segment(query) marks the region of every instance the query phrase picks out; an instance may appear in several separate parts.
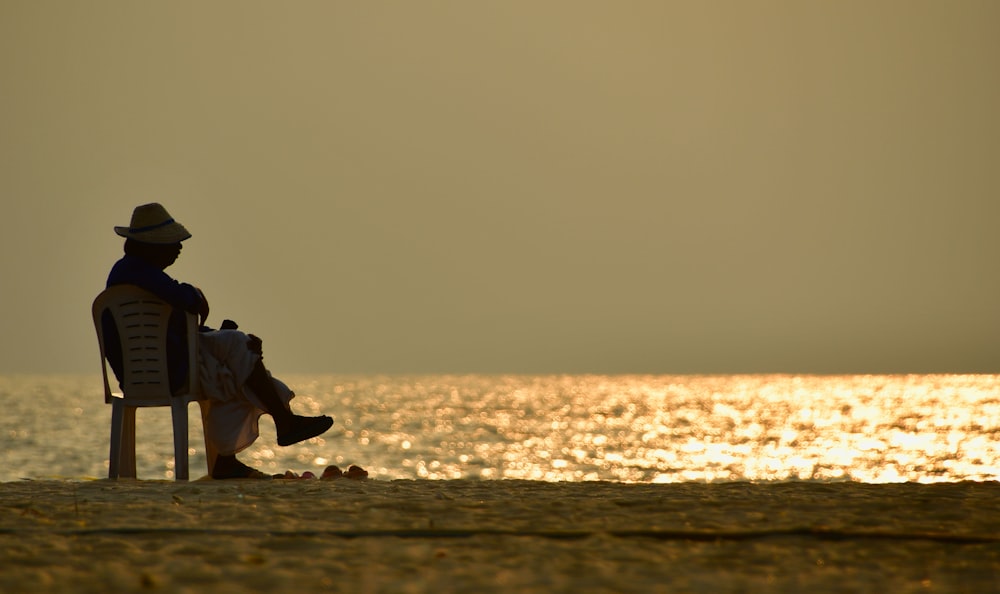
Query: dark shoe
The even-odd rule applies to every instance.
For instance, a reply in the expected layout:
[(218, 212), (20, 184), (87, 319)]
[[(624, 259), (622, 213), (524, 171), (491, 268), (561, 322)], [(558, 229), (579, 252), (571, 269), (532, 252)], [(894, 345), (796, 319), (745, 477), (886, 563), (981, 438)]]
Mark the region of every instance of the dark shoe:
[(278, 445), (283, 446), (288, 446), (317, 436), (328, 430), (333, 424), (333, 419), (328, 416), (325, 415), (317, 417), (304, 417), (298, 416), (294, 417), (293, 426), (278, 436)]

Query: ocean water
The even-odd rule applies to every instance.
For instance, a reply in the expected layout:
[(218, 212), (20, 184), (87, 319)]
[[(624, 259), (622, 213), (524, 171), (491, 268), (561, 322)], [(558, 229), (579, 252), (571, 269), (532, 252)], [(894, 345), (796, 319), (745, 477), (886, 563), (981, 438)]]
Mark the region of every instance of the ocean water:
[[(320, 437), (288, 448), (277, 447), (270, 417), (261, 418), (261, 437), (240, 459), (268, 473), (321, 471), (329, 464), (364, 466), (374, 479), (521, 479), (551, 481), (614, 481), (648, 483), (763, 481), (852, 481), (864, 483), (990, 481), (1000, 480), (1000, 375), (807, 376), (763, 375), (682, 376), (561, 376), (477, 375), (379, 376), (293, 375), (281, 377), (297, 394), (292, 407), (301, 414), (330, 414), (337, 420), (333, 429)], [(0, 444), (0, 481), (55, 478), (74, 479), (106, 477), (110, 418), (98, 375), (0, 376)], [(140, 409), (137, 419), (137, 460), (139, 479), (173, 478), (172, 439), (169, 409)], [(204, 447), (197, 404), (189, 408), (192, 479), (205, 475)]]

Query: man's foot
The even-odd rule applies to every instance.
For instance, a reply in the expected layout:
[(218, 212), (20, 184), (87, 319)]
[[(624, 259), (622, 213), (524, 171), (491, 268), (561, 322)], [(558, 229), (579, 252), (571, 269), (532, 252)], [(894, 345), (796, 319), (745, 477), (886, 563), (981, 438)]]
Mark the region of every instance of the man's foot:
[(230, 479), (268, 479), (268, 476), (242, 463), (234, 456), (218, 456), (212, 471), (212, 478), (217, 480)]
[(287, 427), (283, 427), (279, 432), (278, 437), (278, 445), (283, 446), (288, 446), (317, 436), (328, 430), (333, 424), (333, 419), (326, 415), (315, 417), (307, 417), (295, 415), (292, 418)]

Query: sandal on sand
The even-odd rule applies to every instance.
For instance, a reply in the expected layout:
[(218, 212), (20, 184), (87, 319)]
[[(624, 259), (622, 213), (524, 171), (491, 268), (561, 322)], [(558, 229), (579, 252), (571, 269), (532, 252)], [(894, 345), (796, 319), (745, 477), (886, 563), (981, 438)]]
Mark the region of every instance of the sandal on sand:
[(329, 465), (323, 472), (320, 478), (324, 480), (340, 478), (343, 476), (343, 472), (338, 466), (334, 465)]
[(269, 479), (269, 476), (233, 458), (232, 462), (224, 462), (220, 465), (218, 460), (212, 474), (212, 478), (217, 480), (238, 479)]
[(324, 415), (317, 417), (296, 417), (295, 426), (287, 432), (279, 436), (277, 441), (279, 446), (288, 446), (317, 436), (328, 430), (333, 424), (333, 419), (328, 416)]
[(353, 464), (344, 475), (346, 478), (353, 479), (366, 479), (368, 476), (368, 472), (362, 468)]
[(366, 479), (368, 476), (368, 472), (362, 468), (355, 465), (350, 466), (346, 472), (342, 471), (337, 465), (331, 465), (325, 469), (320, 478), (326, 480), (342, 478), (355, 479)]

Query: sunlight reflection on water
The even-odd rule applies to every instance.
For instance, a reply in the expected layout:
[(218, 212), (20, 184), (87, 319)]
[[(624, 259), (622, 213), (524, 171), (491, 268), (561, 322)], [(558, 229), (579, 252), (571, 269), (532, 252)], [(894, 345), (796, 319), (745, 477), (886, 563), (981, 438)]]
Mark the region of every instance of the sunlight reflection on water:
[(383, 478), (504, 478), (546, 480), (609, 480), (655, 482), (813, 479), (869, 482), (995, 480), (1000, 476), (1000, 398), (994, 376), (681, 376), (437, 376), (406, 378), (311, 378), (299, 391), (312, 394), (339, 417), (341, 435), (325, 437), (327, 445), (344, 444), (342, 458), (369, 464)]
[[(320, 470), (328, 464), (361, 464), (378, 479), (527, 479), (553, 481), (607, 480), (648, 482), (776, 480), (849, 480), (867, 482), (997, 480), (1000, 476), (1000, 395), (995, 376), (922, 375), (902, 376), (428, 376), (401, 377), (304, 375), (283, 378), (298, 394), (292, 405), (302, 414), (330, 413), (337, 419), (333, 429), (321, 437), (286, 449), (276, 446), (272, 422), (263, 418), (261, 439), (241, 457), (266, 472)], [(109, 411), (99, 393), (99, 378), (46, 376), (22, 377), (0, 376), (0, 393), (8, 407), (0, 423), (0, 437), (6, 445), (0, 457), (0, 481), (25, 477), (106, 475)], [(169, 412), (162, 409), (139, 411), (137, 459), (141, 478), (171, 478), (173, 472)], [(200, 417), (192, 405), (190, 442), (192, 477), (200, 476), (204, 467)]]

